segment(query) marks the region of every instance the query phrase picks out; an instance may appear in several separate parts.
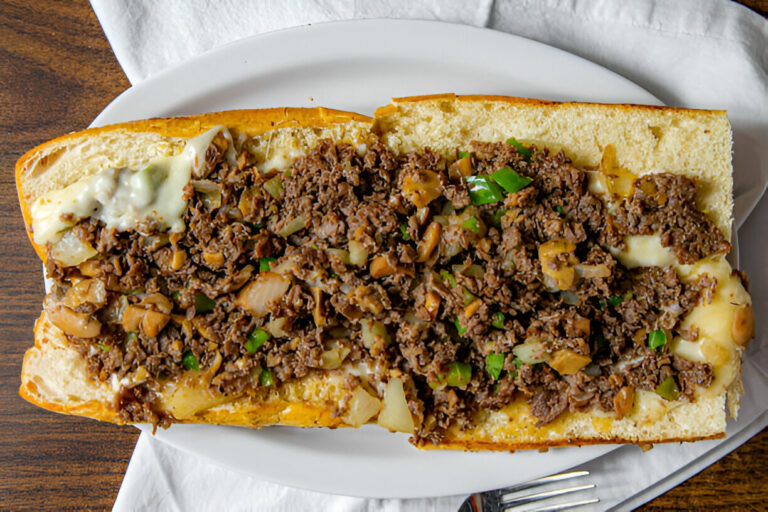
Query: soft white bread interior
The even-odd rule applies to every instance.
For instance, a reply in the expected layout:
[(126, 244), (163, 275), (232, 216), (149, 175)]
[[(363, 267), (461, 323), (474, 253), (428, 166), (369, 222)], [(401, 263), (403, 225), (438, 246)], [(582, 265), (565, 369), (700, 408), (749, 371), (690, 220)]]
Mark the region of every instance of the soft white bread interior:
[[(403, 98), (377, 110), (375, 124), (367, 117), (321, 109), (301, 110), (245, 111), (171, 120), (157, 120), (96, 129), (56, 139), (26, 154), (17, 167), (17, 180), (22, 209), (29, 227), (29, 205), (40, 195), (69, 184), (106, 167), (138, 165), (154, 157), (178, 153), (186, 139), (220, 124), (253, 137), (253, 148), (264, 166), (285, 166), (291, 158), (306, 152), (321, 138), (364, 145), (372, 131), (397, 153), (428, 147), (447, 156), (474, 140), (493, 142), (513, 137), (524, 143), (561, 150), (580, 168), (598, 167), (606, 145), (614, 145), (619, 164), (636, 175), (665, 171), (696, 178), (698, 205), (729, 239), (732, 219), (731, 132), (725, 112), (635, 106), (545, 102), (515, 98), (443, 95), (431, 97)], [(711, 438), (725, 435), (725, 388), (733, 405), (737, 403), (741, 379), (732, 375), (726, 387), (714, 394), (701, 393), (696, 402), (667, 402), (653, 393), (639, 392), (632, 413), (618, 421), (612, 413), (567, 413), (541, 428), (522, 399), (498, 411), (481, 411), (475, 419), (476, 427), (467, 430), (451, 429), (443, 442), (421, 447), (510, 450), (576, 444), (609, 443), (647, 443)], [(253, 397), (235, 401), (211, 395), (203, 377), (183, 382), (194, 391), (181, 397), (172, 385), (166, 389), (170, 410), (177, 406), (179, 421), (254, 426), (277, 424), (305, 426), (352, 426), (345, 412), (352, 396), (342, 385), (349, 366), (334, 371), (314, 374)], [(20, 394), (33, 403), (52, 410), (120, 422), (114, 407), (120, 383), (89, 380), (83, 359), (67, 345), (64, 335), (42, 315), (35, 328), (35, 345), (25, 356)], [(732, 347), (729, 361), (738, 369), (740, 350)], [(187, 405), (169, 404), (178, 398)], [(44, 248), (36, 246), (43, 259)]]
[(688, 176), (696, 179), (698, 207), (708, 214), (725, 236), (730, 239), (733, 204), (732, 194), (731, 129), (725, 111), (698, 110), (650, 106), (555, 102), (505, 97), (437, 95), (394, 99), (393, 104), (376, 110), (376, 126), (387, 145), (398, 151), (412, 151), (425, 146), (446, 155), (474, 140), (487, 141), (503, 141), (511, 137), (525, 143), (550, 148), (554, 153), (562, 149), (575, 165), (582, 168), (597, 168), (606, 145), (613, 144), (622, 167), (637, 175), (663, 171)]

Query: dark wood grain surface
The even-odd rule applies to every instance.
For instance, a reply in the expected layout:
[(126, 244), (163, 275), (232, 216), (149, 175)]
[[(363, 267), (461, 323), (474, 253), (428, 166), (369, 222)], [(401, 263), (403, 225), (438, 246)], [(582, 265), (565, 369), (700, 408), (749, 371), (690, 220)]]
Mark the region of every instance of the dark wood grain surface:
[[(32, 344), (32, 327), (40, 309), (43, 292), (40, 264), (27, 241), (17, 203), (13, 173), (15, 161), (26, 151), (46, 139), (85, 127), (108, 103), (130, 85), (119, 66), (89, 4), (85, 1), (60, 1), (0, 0), (0, 127), (3, 136), (0, 146), (0, 391), (0, 510), (111, 509), (139, 431), (46, 412), (23, 401), (17, 393), (23, 351)], [(740, 449), (683, 484), (645, 506), (642, 510), (768, 510), (767, 476), (768, 472), (768, 431), (763, 431)], [(768, 10), (768, 0), (744, 1), (764, 16)]]

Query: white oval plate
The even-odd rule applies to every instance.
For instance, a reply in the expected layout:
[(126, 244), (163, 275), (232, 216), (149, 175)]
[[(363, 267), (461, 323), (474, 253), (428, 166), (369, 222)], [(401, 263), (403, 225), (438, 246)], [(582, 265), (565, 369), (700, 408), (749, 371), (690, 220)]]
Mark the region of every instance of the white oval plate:
[[(149, 117), (182, 115), (229, 109), (287, 106), (322, 106), (372, 115), (374, 108), (388, 104), (392, 97), (449, 92), (469, 94), (498, 94), (557, 100), (660, 104), (651, 94), (611, 71), (560, 50), (508, 34), (458, 25), (419, 21), (367, 20), (311, 25), (248, 38), (207, 53), (130, 88), (110, 104), (94, 121), (94, 126)], [(509, 485), (566, 469), (612, 450), (613, 446), (557, 448), (548, 452), (484, 453), (415, 450), (403, 434), (391, 434), (376, 426), (339, 430), (272, 427), (259, 430), (201, 425), (175, 425), (156, 434), (160, 440), (229, 468), (244, 471), (258, 478), (300, 488), (354, 496), (403, 498), (464, 494)]]

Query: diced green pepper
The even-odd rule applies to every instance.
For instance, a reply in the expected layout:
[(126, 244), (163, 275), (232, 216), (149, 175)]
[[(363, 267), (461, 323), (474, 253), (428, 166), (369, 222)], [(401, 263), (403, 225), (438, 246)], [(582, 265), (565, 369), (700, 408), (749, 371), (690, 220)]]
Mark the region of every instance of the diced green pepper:
[(605, 346), (607, 343), (607, 341), (601, 332), (598, 332), (594, 337), (596, 345), (599, 348)]
[(262, 257), (264, 258), (259, 258), (259, 272), (267, 272), (271, 270), (271, 266), (270, 263), (276, 261), (276, 258), (270, 257)]
[(411, 237), (407, 229), (407, 225), (403, 224), (402, 223), (399, 227), (400, 230), (402, 235), (402, 239), (405, 241), (410, 241)]
[(495, 380), (499, 378), (504, 366), (505, 355), (502, 353), (491, 353), (486, 356), (486, 370), (491, 377)]
[(216, 305), (216, 301), (210, 298), (206, 295), (204, 293), (198, 292), (195, 297), (195, 309), (197, 313), (206, 313), (212, 311)]
[(462, 224), (462, 228), (466, 229), (474, 233), (479, 234), (480, 232), (480, 228), (476, 217), (472, 216), (466, 220)]
[(464, 305), (466, 306), (473, 302), (473, 301), (477, 299), (477, 297), (465, 287), (462, 287), (462, 291), (463, 301)]
[(513, 361), (514, 364), (517, 370), (513, 370), (511, 373), (512, 378), (517, 378), (518, 374), (518, 370), (522, 367), (523, 363), (519, 358), (515, 357)]
[(505, 317), (504, 313), (500, 312), (497, 312), (492, 315), (492, 326), (499, 329), (504, 329)]
[(259, 381), (261, 386), (265, 386), (266, 387), (275, 385), (275, 380), (273, 371), (268, 369), (264, 369), (259, 376)]
[(505, 167), (491, 174), (492, 179), (509, 193), (516, 193), (529, 185), (533, 180), (530, 178), (519, 175), (517, 172), (510, 168)]
[(558, 205), (557, 205), (555, 209), (561, 216), (564, 216), (565, 214), (565, 212), (562, 206)]
[(616, 307), (620, 305), (623, 302), (624, 298), (620, 296), (612, 295), (608, 300), (608, 302), (611, 306)]
[(110, 350), (110, 346), (103, 344), (97, 344), (100, 349), (105, 352), (107, 352)]
[(658, 385), (655, 390), (658, 395), (667, 400), (675, 400), (679, 395), (679, 389), (673, 377), (668, 377)]
[(518, 141), (512, 137), (505, 142), (508, 144), (516, 148), (517, 152), (524, 157), (526, 161), (530, 161), (530, 159), (533, 153), (531, 150), (523, 145)]
[(200, 370), (198, 360), (194, 353), (190, 350), (188, 350), (183, 353), (182, 358), (182, 364), (186, 369), (191, 370)]
[(502, 209), (498, 209), (500, 210), (497, 210), (492, 214), (490, 218), (492, 225), (499, 227), (501, 226), (501, 220), (506, 214), (506, 210)]
[(173, 293), (172, 292), (171, 297), (175, 300), (179, 300), (181, 296), (181, 292), (179, 291), (177, 291)]
[(648, 334), (648, 345), (650, 348), (657, 349), (662, 347), (666, 345), (667, 341), (667, 337), (665, 332), (660, 329), (652, 331)]
[(469, 193), (472, 205), (480, 205), (494, 203), (498, 202), (504, 199), (504, 192), (501, 187), (491, 180), (490, 176), (486, 175), (481, 175), (477, 176), (470, 176), (465, 178), (466, 182), (469, 186)]
[(448, 365), (448, 372), (446, 376), (446, 382), (449, 386), (458, 387), (464, 387), (470, 382), (472, 374), (472, 367), (468, 364), (455, 361)]
[(454, 319), (454, 323), (458, 332), (459, 335), (462, 336), (467, 332), (467, 328), (462, 327), (459, 320), (458, 316), (457, 315)]
[(270, 338), (270, 334), (266, 331), (259, 328), (255, 328), (248, 337), (245, 346), (248, 353), (253, 354)]
[(445, 270), (441, 270), (440, 275), (443, 280), (448, 282), (451, 288), (455, 288), (456, 284), (456, 280), (454, 276), (449, 272)]
[(138, 337), (136, 332), (135, 331), (131, 331), (126, 334), (126, 336), (125, 341), (128, 342), (132, 341), (136, 341)]
[(470, 152), (463, 151), (459, 151), (458, 156), (459, 159), (465, 158), (471, 156)]
[(254, 229), (261, 229), (262, 225), (260, 223), (256, 223), (245, 221), (244, 220), (244, 224)]

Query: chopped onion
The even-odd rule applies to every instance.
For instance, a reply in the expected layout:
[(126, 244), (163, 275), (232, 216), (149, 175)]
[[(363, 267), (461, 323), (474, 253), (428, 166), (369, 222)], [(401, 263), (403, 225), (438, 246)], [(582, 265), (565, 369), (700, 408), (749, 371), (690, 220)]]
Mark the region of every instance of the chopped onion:
[(242, 307), (252, 312), (255, 316), (260, 317), (265, 316), (268, 312), (268, 305), (281, 299), (288, 290), (290, 284), (290, 280), (275, 272), (264, 272), (259, 274), (244, 287), (240, 290), (235, 301), (235, 305)]
[(209, 209), (220, 208), (222, 201), (222, 191), (220, 185), (210, 180), (190, 180), (190, 183), (195, 190), (200, 193), (203, 204)]
[(265, 324), (264, 329), (272, 336), (278, 338), (284, 337), (288, 337), (289, 335), (284, 329), (288, 320), (287, 318), (283, 317), (279, 318), (274, 318)]
[(593, 265), (575, 264), (574, 268), (577, 274), (581, 277), (587, 279), (597, 278), (604, 277), (609, 277), (611, 273), (609, 268), (604, 264)]
[(282, 183), (282, 179), (281, 175), (277, 175), (272, 178), (264, 183), (264, 188), (274, 199), (279, 201), (281, 197), (283, 190)]
[(331, 370), (339, 368), (350, 352), (350, 349), (346, 347), (338, 347), (326, 350), (321, 355), (321, 363), (320, 368), (327, 370)]
[(345, 264), (348, 265), (351, 263), (350, 257), (350, 253), (346, 250), (335, 248), (330, 248), (326, 250), (330, 254), (336, 257)]
[(349, 240), (349, 254), (350, 264), (358, 266), (363, 266), (366, 264), (368, 256), (368, 251), (361, 242), (354, 240)]
[(98, 251), (88, 244), (80, 240), (71, 229), (64, 232), (60, 239), (52, 246), (52, 255), (55, 260), (65, 267), (75, 266), (98, 254)]
[(565, 290), (560, 293), (561, 297), (566, 304), (570, 305), (574, 305), (574, 306), (579, 304), (579, 298), (577, 294), (569, 290)]
[(546, 350), (546, 349), (540, 338), (536, 337), (528, 337), (523, 344), (515, 346), (512, 350), (516, 357), (524, 363), (533, 364), (544, 362), (550, 357)]
[(291, 235), (306, 227), (306, 218), (301, 215), (294, 218), (290, 221), (277, 232), (278, 235), (284, 238), (286, 238)]
[(381, 407), (381, 403), (379, 399), (372, 396), (359, 385), (352, 391), (352, 396), (348, 403), (347, 412), (343, 417), (344, 421), (354, 427), (358, 427), (363, 424), (367, 423), (370, 419), (378, 413)]
[(364, 318), (360, 320), (362, 328), (362, 340), (365, 347), (370, 349), (375, 343), (379, 342), (390, 343), (391, 338), (384, 324), (379, 321), (375, 321), (369, 318)]
[(393, 378), (388, 383), (385, 392), (383, 407), (379, 414), (377, 422), (379, 425), (392, 431), (400, 432), (410, 434), (414, 432), (414, 423), (409, 410), (402, 382), (399, 378)]

